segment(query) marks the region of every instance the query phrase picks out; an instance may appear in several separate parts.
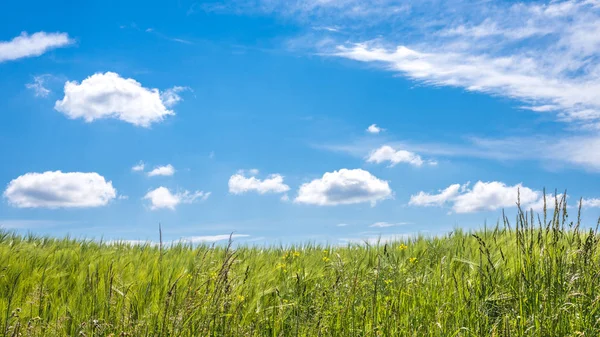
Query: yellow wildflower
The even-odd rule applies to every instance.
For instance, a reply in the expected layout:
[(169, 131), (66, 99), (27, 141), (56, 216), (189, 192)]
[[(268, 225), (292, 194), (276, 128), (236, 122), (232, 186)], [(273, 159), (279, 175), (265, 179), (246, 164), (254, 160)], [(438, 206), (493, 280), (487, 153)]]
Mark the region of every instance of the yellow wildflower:
[(302, 254), (300, 252), (296, 251), (294, 251), (293, 255), (294, 257), (298, 257)]
[(393, 281), (391, 279), (387, 279), (383, 281), (385, 282), (384, 283), (387, 285), (391, 284)]
[(325, 256), (322, 258), (323, 262), (328, 262), (331, 260), (326, 256)]
[(240, 302), (244, 301), (245, 299), (246, 298), (242, 295), (237, 295), (237, 300)]
[(401, 244), (396, 248), (401, 251), (403, 250), (406, 250), (408, 248), (405, 244)]
[(411, 257), (409, 260), (410, 263), (415, 263), (417, 260), (417, 258), (415, 257)]

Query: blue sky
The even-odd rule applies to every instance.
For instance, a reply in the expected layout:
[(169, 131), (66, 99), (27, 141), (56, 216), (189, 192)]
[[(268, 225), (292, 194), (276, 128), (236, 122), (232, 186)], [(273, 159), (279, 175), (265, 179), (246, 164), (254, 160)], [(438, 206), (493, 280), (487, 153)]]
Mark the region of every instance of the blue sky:
[(45, 2), (4, 4), (0, 16), (0, 140), (2, 198), (0, 205), (0, 225), (8, 229), (45, 235), (130, 240), (156, 240), (159, 221), (166, 240), (215, 242), (234, 231), (239, 242), (256, 243), (325, 242), (340, 243), (423, 233), (444, 233), (456, 227), (473, 228), (498, 221), (502, 209), (514, 215), (517, 190), (525, 207), (539, 209), (543, 189), (567, 191), (571, 206), (583, 198), (583, 218), (592, 224), (600, 214), (600, 1), (592, 0), (540, 2), (392, 1), (336, 0), (181, 2)]

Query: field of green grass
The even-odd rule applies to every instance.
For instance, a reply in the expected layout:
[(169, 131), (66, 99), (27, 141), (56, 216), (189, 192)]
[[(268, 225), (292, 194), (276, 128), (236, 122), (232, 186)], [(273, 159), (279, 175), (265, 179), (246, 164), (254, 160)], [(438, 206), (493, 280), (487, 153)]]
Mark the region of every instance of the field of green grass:
[(595, 230), (597, 224), (580, 224), (578, 218), (569, 219), (566, 206), (559, 202), (558, 210), (539, 216), (521, 212), (514, 220), (505, 218), (493, 227), (470, 233), (457, 230), (442, 237), (422, 237), (374, 245), (262, 247), (133, 245), (21, 236), (8, 232), (0, 232), (0, 336), (11, 336), (365, 336), (600, 336), (600, 255), (597, 249), (600, 237)]

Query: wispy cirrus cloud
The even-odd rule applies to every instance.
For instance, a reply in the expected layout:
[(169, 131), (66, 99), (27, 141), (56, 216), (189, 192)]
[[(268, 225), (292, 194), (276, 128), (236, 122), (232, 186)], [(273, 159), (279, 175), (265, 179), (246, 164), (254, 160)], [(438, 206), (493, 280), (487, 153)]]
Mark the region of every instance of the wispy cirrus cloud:
[[(399, 0), (339, 0), (261, 1), (237, 0), (225, 3), (218, 2), (206, 3), (195, 7), (210, 11), (281, 16), (306, 27), (305, 37), (292, 37), (294, 47), (303, 46), (308, 53), (347, 59), (375, 65), (384, 70), (394, 72), (424, 85), (456, 87), (475, 92), (514, 99), (526, 108), (539, 113), (553, 114), (558, 120), (578, 127), (600, 129), (600, 41), (600, 2), (596, 0), (582, 0), (502, 2), (455, 0), (431, 0), (418, 2)], [(313, 27), (336, 27), (332, 30), (322, 29), (316, 31)]]
[(29, 89), (33, 91), (35, 97), (40, 97), (44, 98), (48, 96), (51, 92), (51, 90), (46, 87), (46, 79), (51, 75), (45, 74), (47, 75), (42, 75), (34, 76), (33, 81), (25, 85), (27, 89)]

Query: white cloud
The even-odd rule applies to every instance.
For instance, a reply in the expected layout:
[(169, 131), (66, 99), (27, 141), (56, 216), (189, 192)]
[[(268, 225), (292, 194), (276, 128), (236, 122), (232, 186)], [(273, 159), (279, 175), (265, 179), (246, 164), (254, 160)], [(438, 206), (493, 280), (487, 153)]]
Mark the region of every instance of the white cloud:
[(531, 189), (520, 184), (509, 186), (499, 181), (486, 182), (478, 181), (472, 188), (468, 188), (466, 183), (465, 185), (454, 184), (445, 189), (438, 194), (429, 194), (424, 192), (420, 192), (416, 195), (411, 196), (409, 204), (417, 206), (442, 206), (448, 203), (452, 204), (452, 210), (457, 213), (470, 213), (482, 211), (489, 211), (516, 206), (517, 201), (520, 196), (521, 206), (525, 209), (533, 208), (538, 209), (540, 200), (542, 193)]
[(148, 176), (150, 177), (155, 176), (170, 176), (174, 175), (175, 171), (174, 167), (170, 164), (169, 164), (165, 166), (160, 166), (153, 169), (152, 171), (148, 172)]
[(143, 87), (140, 83), (133, 79), (122, 78), (119, 74), (111, 72), (97, 73), (87, 78), (80, 83), (73, 81), (66, 82), (64, 89), (65, 97), (55, 103), (55, 109), (63, 113), (71, 119), (83, 118), (87, 123), (98, 119), (113, 118), (127, 122), (137, 126), (148, 127), (153, 123), (161, 122), (165, 117), (176, 114), (167, 108), (181, 100), (177, 93), (179, 91), (173, 89), (160, 93), (158, 89), (150, 89)]
[(600, 198), (591, 198), (589, 199), (583, 199), (581, 200), (581, 204), (582, 208), (600, 208)]
[(450, 200), (456, 197), (459, 193), (461, 188), (461, 184), (453, 184), (443, 190), (441, 190), (439, 194), (432, 194), (426, 193), (422, 191), (415, 195), (411, 196), (409, 203), (409, 205), (422, 206), (441, 206)]
[(34, 92), (35, 97), (47, 97), (50, 93), (51, 91), (45, 87), (44, 86), (45, 82), (45, 78), (49, 75), (42, 75), (38, 76), (35, 76), (32, 82), (25, 85), (27, 89), (33, 90)]
[(406, 225), (410, 223), (405, 222), (395, 223), (381, 222), (377, 222), (370, 225), (369, 226), (369, 227), (374, 228), (387, 228), (392, 227)]
[(375, 124), (373, 124), (369, 126), (366, 131), (373, 134), (377, 134), (385, 130), (385, 129), (379, 127)]
[(300, 203), (318, 205), (335, 205), (352, 204), (369, 202), (374, 205), (379, 201), (392, 197), (392, 192), (387, 181), (380, 180), (367, 171), (360, 169), (342, 169), (338, 171), (324, 173), (322, 178), (314, 180), (301, 186), (294, 202)]
[(111, 181), (106, 181), (104, 177), (94, 172), (90, 173), (74, 172), (48, 171), (43, 173), (27, 173), (11, 181), (3, 194), (11, 206), (22, 208), (81, 208), (105, 206), (117, 196), (116, 191), (113, 187)]
[(143, 161), (141, 161), (136, 165), (135, 165), (130, 169), (135, 172), (139, 172), (144, 171), (145, 167), (145, 165)]
[(341, 223), (336, 225), (338, 227), (345, 227), (349, 225), (345, 223)]
[(232, 239), (250, 237), (250, 235), (244, 234), (221, 234), (221, 235), (199, 236), (195, 236), (185, 237), (181, 239), (181, 240), (185, 242), (196, 243), (210, 243), (227, 240)]
[(175, 105), (182, 100), (181, 96), (179, 96), (179, 93), (185, 91), (191, 90), (190, 88), (186, 87), (179, 86), (175, 86), (175, 87), (166, 90), (162, 93), (161, 94), (161, 99), (166, 107), (171, 107)]
[[(553, 112), (560, 120), (578, 125), (600, 127), (600, 97), (596, 94), (600, 89), (600, 66), (596, 61), (600, 56), (600, 9), (591, 2), (584, 0), (565, 0), (546, 3), (520, 3), (512, 4), (483, 2), (451, 11), (447, 8), (429, 13), (435, 17), (426, 18), (413, 27), (415, 36), (422, 36), (418, 41), (400, 40), (391, 32), (375, 40), (357, 36), (358, 43), (339, 43), (335, 50), (324, 51), (333, 55), (358, 61), (379, 64), (386, 70), (397, 72), (407, 77), (428, 85), (458, 87), (463, 89), (512, 98), (529, 104), (532, 110), (542, 112)], [(424, 21), (436, 21), (437, 25), (424, 25)], [(468, 2), (459, 1), (452, 4), (457, 7)], [(457, 26), (453, 26), (456, 22), (462, 22)]]
[(275, 193), (284, 193), (290, 190), (290, 187), (284, 183), (284, 176), (277, 174), (272, 174), (262, 180), (255, 177), (255, 175), (259, 173), (257, 169), (253, 169), (248, 172), (252, 177), (246, 177), (246, 172), (240, 171), (236, 174), (231, 176), (228, 184), (230, 193), (235, 194), (243, 194), (249, 192), (254, 191), (260, 194)]
[(390, 146), (384, 145), (377, 149), (372, 151), (367, 158), (367, 162), (381, 163), (388, 161), (390, 162), (390, 168), (400, 163), (407, 163), (411, 165), (419, 167), (426, 163), (430, 165), (437, 165), (437, 161), (424, 161), (418, 154), (405, 150), (396, 150)]
[(153, 210), (164, 208), (174, 210), (180, 203), (189, 204), (199, 200), (204, 202), (210, 196), (211, 192), (198, 191), (194, 192), (185, 191), (176, 193), (172, 193), (168, 188), (161, 186), (147, 193), (143, 199), (150, 200), (150, 208)]
[(21, 35), (14, 38), (10, 41), (4, 41), (0, 42), (0, 62), (9, 61), (27, 57), (39, 56), (50, 50), (66, 46), (75, 42), (71, 39), (70, 39), (67, 33), (53, 33), (39, 32), (29, 35), (24, 31)]

